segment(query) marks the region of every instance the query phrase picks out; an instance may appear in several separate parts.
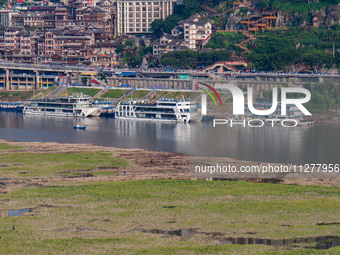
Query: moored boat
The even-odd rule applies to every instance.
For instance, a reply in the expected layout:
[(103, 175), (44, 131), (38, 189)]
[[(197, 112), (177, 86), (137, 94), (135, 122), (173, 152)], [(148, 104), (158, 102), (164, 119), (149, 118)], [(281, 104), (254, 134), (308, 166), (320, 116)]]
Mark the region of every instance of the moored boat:
[(32, 100), (26, 101), (23, 111), (24, 114), (29, 114), (49, 116), (79, 117), (100, 116), (102, 107), (97, 105), (95, 106), (92, 104), (91, 97), (82, 95), (79, 96), (59, 97), (55, 99), (50, 99)]
[(197, 109), (196, 103), (188, 100), (183, 99), (178, 101), (176, 100), (159, 100), (154, 103), (152, 103), (146, 100), (124, 100), (118, 103), (115, 113), (115, 118), (120, 119), (147, 120), (154, 121), (167, 121), (182, 122), (186, 123), (195, 120), (200, 120), (201, 117)]
[(22, 112), (24, 107), (24, 104), (20, 102), (4, 102), (0, 101), (0, 111), (15, 112)]

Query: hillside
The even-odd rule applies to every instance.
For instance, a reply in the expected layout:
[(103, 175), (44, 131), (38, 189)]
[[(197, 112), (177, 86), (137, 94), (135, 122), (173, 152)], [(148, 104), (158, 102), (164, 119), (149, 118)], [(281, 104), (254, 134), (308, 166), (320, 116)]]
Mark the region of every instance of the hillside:
[[(181, 20), (185, 19), (194, 14), (199, 13), (203, 19), (210, 19), (213, 23), (214, 32), (209, 43), (205, 47), (205, 51), (216, 50), (224, 50), (231, 53), (230, 58), (223, 60), (244, 59), (250, 62), (252, 68), (262, 71), (272, 71), (276, 70), (297, 71), (308, 68), (319, 70), (323, 69), (340, 68), (340, 5), (338, 0), (280, 1), (276, 0), (252, 1), (237, 3), (233, 1), (200, 1), (184, 0), (182, 4), (176, 4), (173, 14), (164, 21), (158, 21), (153, 23), (155, 35), (160, 36), (162, 32), (171, 33), (171, 29)], [(164, 54), (161, 61), (162, 64), (171, 65), (175, 61), (169, 61), (175, 56), (177, 60), (173, 66), (180, 67), (187, 67), (188, 63), (183, 56), (188, 54)], [(257, 16), (261, 19), (273, 19), (270, 23), (262, 25), (258, 23)]]

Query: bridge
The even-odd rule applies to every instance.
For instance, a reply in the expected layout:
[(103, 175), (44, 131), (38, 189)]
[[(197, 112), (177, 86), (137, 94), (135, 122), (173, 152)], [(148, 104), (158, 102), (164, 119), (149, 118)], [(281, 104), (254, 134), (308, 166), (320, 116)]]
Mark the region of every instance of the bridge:
[(18, 63), (10, 62), (6, 62), (2, 61), (4, 62), (0, 62), (0, 69), (23, 70), (30, 71), (47, 72), (62, 73), (66, 74), (71, 73), (80, 73), (85, 72), (95, 74), (99, 71), (99, 69), (94, 67), (74, 66), (51, 65), (30, 64)]
[(67, 76), (72, 73), (77, 74), (89, 76), (94, 76), (98, 74), (98, 69), (96, 68), (80, 66), (72, 66), (50, 65), (26, 64), (22, 63), (6, 62), (0, 62), (0, 90), (35, 90), (43, 88), (47, 88), (55, 84), (57, 84), (62, 76)]
[[(336, 74), (309, 74), (287, 73), (267, 73), (263, 72), (257, 73), (241, 73), (233, 67), (238, 66), (247, 66), (247, 63), (243, 61), (228, 61), (226, 62), (219, 62), (201, 71), (195, 70), (178, 70), (172, 71), (129, 69), (119, 69), (97, 68), (81, 66), (61, 66), (39, 65), (21, 64), (9, 62), (0, 62), (0, 90), (35, 90), (48, 87), (55, 84), (64, 83), (64, 85), (70, 85), (74, 83), (82, 83), (82, 76), (91, 76), (91, 80), (98, 81), (91, 85), (106, 87), (119, 87), (123, 85), (127, 85), (132, 88), (175, 89), (180, 89), (191, 90), (196, 81), (219, 82), (224, 82), (233, 79), (235, 84), (241, 86), (248, 86), (255, 84), (271, 87), (281, 83), (287, 86), (294, 84), (303, 86), (305, 84), (318, 84), (327, 81), (336, 84), (340, 84), (340, 75)], [(95, 76), (101, 73), (107, 74), (106, 82), (99, 81)], [(226, 70), (226, 72), (214, 72), (213, 70), (218, 67)], [(119, 75), (123, 73), (135, 74), (135, 77)], [(64, 81), (63, 76), (68, 78), (69, 83)], [(78, 74), (77, 76), (67, 75), (69, 74)]]

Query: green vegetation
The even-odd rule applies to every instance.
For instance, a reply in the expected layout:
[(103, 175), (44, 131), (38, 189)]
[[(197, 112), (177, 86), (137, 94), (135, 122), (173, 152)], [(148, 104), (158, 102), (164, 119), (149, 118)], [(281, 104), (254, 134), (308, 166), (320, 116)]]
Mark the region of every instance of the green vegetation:
[[(313, 12), (327, 6), (339, 4), (337, 0), (327, 0), (318, 2), (314, 1), (292, 1), (266, 0), (256, 2), (256, 8), (264, 8), (268, 10), (272, 9), (283, 11), (292, 10), (293, 20), (286, 31), (274, 29), (260, 32), (256, 35), (257, 40), (245, 46), (251, 50), (250, 56), (245, 55), (254, 68), (260, 71), (268, 71), (287, 70), (292, 66), (297, 64), (301, 66), (304, 65), (315, 68), (319, 68), (323, 67), (330, 68), (334, 65), (338, 67), (340, 64), (340, 55), (337, 51), (335, 58), (332, 57), (333, 44), (336, 50), (340, 48), (340, 43), (339, 39), (340, 33), (339, 25), (335, 25), (329, 28), (312, 28), (312, 16)], [(221, 12), (229, 9), (232, 5), (233, 1), (227, 1), (221, 5), (221, 1), (198, 1), (188, 0), (175, 5), (174, 14), (170, 16), (165, 20), (156, 20), (151, 24), (155, 35), (159, 37), (164, 33), (171, 33), (171, 30), (177, 23), (202, 10), (201, 4), (208, 6), (216, 11)], [(210, 49), (221, 49), (238, 54), (245, 52), (240, 48), (235, 45), (246, 39), (244, 35), (240, 33), (222, 32), (213, 34), (211, 39), (205, 48)], [(178, 54), (174, 53), (173, 55), (164, 54), (159, 64), (177, 67), (188, 68), (192, 68), (209, 65), (210, 61), (200, 61), (198, 57), (192, 55), (194, 54)], [(224, 28), (227, 16), (220, 17), (210, 17), (215, 27)], [(248, 10), (247, 8), (241, 8), (236, 14), (242, 16), (246, 14)], [(304, 27), (300, 25), (305, 23), (308, 25)], [(221, 57), (223, 61), (227, 58)]]
[(278, 70), (284, 70), (289, 66), (295, 64), (302, 64), (313, 67), (326, 67), (330, 68), (333, 64), (339, 65), (339, 56), (338, 52), (333, 60), (331, 53), (333, 47), (333, 43), (336, 48), (340, 48), (340, 40), (339, 42), (340, 31), (335, 29), (331, 30), (319, 28), (306, 29), (302, 28), (291, 28), (287, 30), (269, 30), (258, 34), (254, 45), (255, 48), (248, 57), (248, 61), (252, 62), (254, 66), (257, 70), (263, 70), (267, 71)]
[(200, 2), (204, 2), (200, 0), (199, 1), (193, 0), (185, 0), (181, 3), (177, 4), (175, 4), (173, 14), (169, 16), (164, 20), (159, 19), (152, 22), (151, 27), (151, 28), (154, 33), (155, 37), (160, 37), (163, 33), (167, 33), (170, 34), (172, 29), (176, 26), (179, 21), (189, 18), (192, 15), (196, 14), (200, 9)]
[[(109, 167), (107, 168), (125, 167), (129, 165), (127, 161), (123, 159), (112, 157), (111, 153), (107, 152), (93, 152), (89, 153), (81, 152), (76, 153), (67, 153), (45, 154), (23, 153), (13, 153), (0, 155), (0, 163), (6, 165), (6, 167), (1, 167), (0, 171), (0, 175), (4, 177), (32, 177), (36, 176), (43, 177), (72, 175), (82, 175), (87, 173), (91, 170), (95, 170), (99, 167)], [(6, 145), (0, 145), (0, 148), (6, 148)], [(91, 171), (91, 174), (96, 174), (96, 171)], [(7, 148), (9, 149), (20, 148), (20, 147)], [(111, 173), (116, 174), (113, 170)]]
[(339, 1), (337, 0), (322, 0), (317, 2), (312, 0), (307, 3), (309, 1), (305, 0), (300, 1), (292, 0), (285, 1), (275, 0), (264, 0), (262, 1), (258, 1), (256, 5), (257, 7), (272, 8), (283, 11), (286, 10), (294, 10), (295, 12), (302, 13), (306, 13), (310, 11), (315, 11), (327, 6), (331, 5), (335, 5), (339, 3)]
[(89, 88), (68, 88), (66, 91), (67, 95), (69, 95), (69, 96), (73, 94), (73, 93), (77, 94), (84, 93), (82, 94), (87, 95), (91, 97), (95, 96), (95, 95), (101, 91), (101, 89)]
[[(176, 3), (173, 14), (169, 16), (164, 20), (156, 20), (151, 24), (152, 30), (157, 37), (162, 36), (163, 32), (170, 33), (172, 28), (176, 26), (179, 21), (184, 20), (195, 14), (199, 13), (202, 11), (206, 11), (202, 7), (202, 5), (207, 6), (219, 12), (225, 11), (232, 7), (234, 0), (228, 0), (224, 1), (218, 0), (184, 0)], [(224, 19), (225, 21), (225, 16), (218, 20)]]
[(120, 89), (111, 89), (109, 90), (100, 97), (105, 98), (119, 98), (123, 96), (127, 91), (128, 90)]
[(205, 66), (210, 65), (218, 61), (226, 61), (230, 59), (230, 52), (222, 50), (214, 50), (206, 52), (200, 52), (189, 50), (182, 51), (176, 51), (167, 53), (162, 56), (161, 61), (162, 65), (167, 66), (179, 67), (186, 68), (196, 68), (199, 66)]
[(317, 112), (321, 110), (336, 109), (340, 109), (340, 89), (338, 85), (334, 84), (331, 82), (325, 82), (314, 86), (308, 85), (305, 86), (311, 93), (312, 94), (310, 102), (309, 101), (305, 106), (313, 112)]
[(82, 77), (82, 79), (81, 79), (84, 86), (87, 86), (88, 80), (88, 78), (86, 77)]
[[(282, 239), (304, 237), (331, 236), (340, 236), (339, 214), (340, 206), (340, 189), (336, 187), (291, 185), (256, 183), (241, 181), (144, 180), (134, 181), (89, 181), (72, 178), (99, 176), (99, 180), (115, 175), (123, 176), (130, 166), (136, 169), (129, 161), (112, 156), (112, 152), (97, 151), (54, 153), (24, 153), (12, 151), (8, 144), (0, 144), (0, 147), (8, 148), (8, 154), (0, 153), (0, 180), (0, 191), (5, 189), (7, 193), (0, 193), (0, 254), (65, 254), (191, 254), (277, 254), (278, 250), (282, 254), (339, 254), (340, 246), (323, 251), (312, 249), (316, 244), (295, 243), (284, 246), (218, 244), (231, 237)], [(32, 211), (16, 217), (8, 216), (6, 209), (21, 209), (30, 207)], [(195, 229), (196, 233), (187, 237), (174, 234), (170, 235), (172, 231), (180, 233), (182, 229)], [(19, 179), (24, 182), (15, 185), (5, 182)], [(42, 186), (34, 184), (41, 179)]]
[(57, 88), (57, 86), (55, 85), (52, 86), (46, 89), (44, 89), (35, 94), (32, 99), (40, 99), (45, 96), (52, 92), (53, 90)]
[(137, 67), (142, 63), (142, 59), (140, 54), (137, 52), (138, 50), (137, 46), (133, 51), (127, 51), (122, 54), (122, 63), (127, 64), (131, 67)]
[(16, 146), (10, 145), (6, 143), (0, 143), (0, 150), (19, 150), (24, 149), (24, 148), (20, 146)]
[(226, 25), (228, 20), (228, 16), (222, 16), (218, 17), (213, 17), (211, 18), (213, 26), (213, 27), (220, 28), (225, 28)]
[[(266, 245), (218, 245), (219, 240), (225, 237), (243, 237), (284, 238), (329, 235), (340, 235), (340, 225), (326, 226), (317, 224), (321, 222), (337, 222), (340, 208), (340, 192), (338, 188), (331, 187), (283, 185), (244, 182), (171, 180), (157, 180), (155, 181), (133, 181), (84, 183), (64, 184), (55, 186), (18, 190), (5, 194), (0, 194), (0, 199), (9, 199), (11, 208), (35, 208), (25, 216), (0, 218), (0, 253), (5, 254), (33, 253), (102, 254), (112, 253), (119, 254), (259, 254), (266, 251), (268, 255), (280, 248), (280, 254), (339, 254), (340, 247), (322, 251), (310, 249), (306, 250), (299, 249), (297, 245), (278, 247)], [(162, 234), (143, 233), (137, 229), (177, 230), (195, 227), (200, 234), (184, 238)], [(0, 209), (8, 209), (9, 204), (0, 203)], [(308, 248), (313, 245), (305, 244)]]
[(33, 91), (1, 91), (0, 94), (0, 100), (3, 101), (24, 101), (32, 97), (34, 93)]
[(246, 40), (246, 36), (239, 32), (219, 32), (214, 34), (213, 34), (209, 42), (207, 43), (206, 48), (217, 49), (224, 49), (229, 51), (240, 52), (245, 51), (234, 45), (245, 40)]
[(30, 26), (29, 29), (30, 32), (35, 32), (37, 28), (35, 27), (37, 26)]
[(117, 46), (116, 51), (116, 53), (120, 54), (121, 59), (123, 64), (129, 65), (131, 67), (137, 67), (141, 65), (142, 64), (143, 56), (148, 55), (146, 54), (152, 53), (152, 46), (150, 46), (146, 47), (144, 41), (140, 39), (140, 47), (133, 47), (134, 45), (132, 40), (128, 40), (124, 43), (126, 44), (121, 44)]
[[(332, 83), (332, 81), (325, 78), (326, 79), (324, 83), (320, 83), (316, 85), (310, 85), (308, 84), (304, 86), (311, 92), (311, 100), (304, 106), (311, 112), (317, 113), (318, 112), (326, 113), (335, 109), (340, 109), (340, 89), (338, 85)], [(270, 103), (272, 100), (272, 90), (263, 90), (263, 97), (267, 99)], [(289, 94), (288, 97), (293, 98), (301, 97), (301, 94)], [(279, 91), (279, 101), (281, 100), (280, 97), (281, 93)]]
[(172, 92), (162, 91), (158, 91), (153, 98), (156, 100), (158, 100), (160, 98), (173, 98), (175, 100), (179, 100), (183, 98), (181, 97), (188, 98), (189, 98), (196, 94), (197, 93), (189, 92)]
[(151, 92), (148, 90), (136, 90), (132, 93), (131, 97), (134, 99), (140, 99), (144, 97), (149, 93)]
[[(177, 25), (177, 23), (188, 18), (193, 15), (198, 13), (204, 9), (200, 6), (203, 5), (213, 8), (217, 10), (220, 9), (218, 7), (221, 1), (222, 0), (184, 0), (175, 4), (173, 14), (169, 16), (164, 20), (155, 20), (151, 25), (152, 30), (156, 37), (160, 37), (164, 33), (170, 34), (172, 29)], [(224, 5), (220, 11), (224, 11), (230, 8), (233, 4), (233, 0), (224, 1)], [(220, 18), (216, 21), (224, 23), (225, 18)]]

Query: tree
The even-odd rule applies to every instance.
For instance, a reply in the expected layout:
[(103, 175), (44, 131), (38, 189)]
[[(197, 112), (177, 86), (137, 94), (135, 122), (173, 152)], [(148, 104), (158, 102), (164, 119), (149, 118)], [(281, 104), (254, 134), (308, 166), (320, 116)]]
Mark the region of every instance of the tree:
[(125, 43), (125, 46), (132, 47), (133, 45), (133, 44), (132, 40), (128, 39)]
[(273, 40), (261, 42), (258, 47), (254, 49), (248, 57), (248, 61), (252, 62), (257, 70), (271, 71), (276, 70), (283, 70), (289, 65), (296, 63), (301, 57), (301, 53), (297, 51), (294, 46), (280, 39)]
[(230, 52), (223, 50), (214, 50), (206, 52), (198, 52), (190, 50), (186, 50), (182, 51), (177, 51), (168, 53), (163, 55), (161, 59), (161, 64), (167, 66), (172, 66), (177, 68), (181, 67), (184, 68), (196, 68), (198, 65), (203, 66), (207, 66), (219, 61), (226, 61), (230, 59)]
[(88, 81), (88, 78), (86, 77), (82, 77), (82, 82), (84, 86), (86, 86)]
[(198, 0), (185, 0), (182, 2), (178, 2), (180, 3), (175, 4), (173, 14), (168, 16), (164, 21), (159, 19), (158, 20), (154, 20), (151, 25), (151, 28), (155, 36), (158, 38), (164, 33), (170, 33), (171, 31), (176, 25), (179, 21), (184, 20), (188, 18), (192, 15), (199, 12), (200, 8), (200, 2), (205, 3), (206, 2), (202, 0), (196, 1)]
[(151, 28), (154, 34), (157, 38), (161, 37), (165, 30), (165, 21), (158, 19), (157, 19), (153, 21), (151, 25)]
[(116, 47), (116, 53), (119, 54), (120, 54), (124, 51), (125, 45), (121, 44), (120, 44)]
[(316, 66), (321, 66), (325, 65), (330, 66), (332, 62), (332, 59), (331, 55), (323, 51), (319, 50), (312, 50), (304, 55), (303, 60), (303, 62), (311, 67)]

